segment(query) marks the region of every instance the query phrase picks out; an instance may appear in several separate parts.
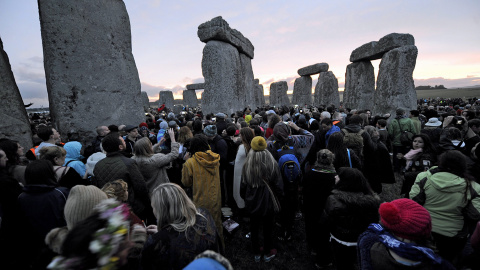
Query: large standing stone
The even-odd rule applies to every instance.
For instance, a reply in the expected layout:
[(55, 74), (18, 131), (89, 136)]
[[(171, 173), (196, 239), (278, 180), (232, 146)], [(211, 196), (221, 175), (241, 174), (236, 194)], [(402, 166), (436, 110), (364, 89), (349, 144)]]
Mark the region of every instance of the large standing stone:
[(304, 106), (302, 105), (308, 104), (306, 105), (311, 105), (312, 101), (312, 78), (309, 76), (300, 76), (302, 77), (296, 79), (294, 84), (293, 95), (292, 104), (299, 105)]
[(290, 105), (290, 102), (287, 93), (288, 89), (288, 85), (286, 81), (281, 81), (279, 82), (275, 82), (270, 85), (270, 98), (269, 96), (270, 101), (269, 102), (271, 106), (275, 106)]
[(302, 68), (297, 71), (300, 76), (308, 76), (328, 71), (329, 67), (330, 66), (326, 63), (319, 63), (312, 65)]
[(364, 109), (368, 109), (372, 110), (374, 105), (375, 81), (375, 77), (374, 70), (373, 66), (370, 61), (360, 61), (348, 65), (346, 71), (345, 89), (343, 95), (343, 106), (349, 108), (362, 110)]
[(240, 95), (244, 95), (245, 99), (245, 105), (255, 109), (258, 105), (255, 98), (255, 93), (254, 80), (253, 71), (250, 58), (244, 54), (240, 52), (241, 73), (242, 73), (241, 77), (243, 81), (243, 87), (239, 89)]
[(0, 138), (6, 138), (17, 141), (26, 149), (32, 148), (32, 135), (28, 117), (24, 105), (23, 101), (10, 66), (8, 55), (6, 53), (3, 48), (3, 43), (0, 37), (0, 115), (1, 119), (0, 126)]
[(77, 133), (86, 141), (95, 136), (94, 130), (97, 125), (122, 124), (139, 125), (144, 119), (142, 105), (140, 81), (132, 53), (130, 24), (128, 15), (123, 1), (100, 0), (96, 1), (78, 0), (67, 0), (63, 1), (49, 0), (38, 1), (40, 18), (46, 80), (51, 114), (56, 126), (64, 136), (69, 133)]
[(245, 95), (241, 88), (244, 86), (244, 80), (242, 77), (241, 63), (239, 53), (233, 45), (220, 41), (210, 40), (205, 46), (203, 50), (202, 67), (202, 72), (205, 79), (205, 87), (202, 99), (202, 109), (203, 113), (214, 113), (218, 112), (233, 113), (244, 108)]
[(204, 83), (198, 83), (196, 84), (190, 84), (186, 85), (187, 90), (195, 90), (204, 89)]
[(403, 46), (411, 45), (415, 45), (414, 37), (410, 34), (391, 33), (381, 38), (378, 42), (374, 41), (365, 44), (359, 47), (352, 52), (350, 58), (350, 62), (355, 62), (365, 60), (373, 60), (380, 59), (387, 52), (395, 48)]
[(180, 114), (180, 113), (183, 109), (183, 105), (179, 104), (177, 104), (173, 106), (172, 110), (176, 116), (177, 115)]
[(184, 90), (183, 93), (183, 101), (184, 105), (191, 107), (197, 107), (198, 105), (198, 101), (195, 90)]
[(241, 32), (230, 28), (228, 23), (220, 16), (219, 16), (200, 25), (198, 28), (197, 34), (201, 41), (206, 43), (209, 41), (214, 40), (226, 42), (236, 47), (238, 51), (246, 55), (253, 60), (254, 56), (254, 47), (250, 41), (250, 40), (244, 37)]
[(254, 80), (256, 96), (256, 101), (258, 105), (258, 106), (262, 106), (265, 104), (264, 89), (263, 85), (259, 83), (259, 79), (256, 79)]
[(416, 104), (417, 96), (414, 88), (413, 73), (416, 63), (418, 51), (416, 46), (411, 45), (394, 49), (385, 54), (382, 59), (379, 66), (379, 72), (377, 80), (377, 88), (375, 92), (375, 101), (374, 114), (382, 114), (389, 113), (394, 116), (396, 108), (402, 108), (406, 110), (412, 110), (417, 108)]
[(141, 93), (142, 97), (142, 101), (144, 110), (146, 112), (148, 111), (150, 107), (150, 103), (149, 98), (147, 92), (143, 91)]
[(332, 104), (339, 108), (340, 103), (340, 99), (338, 89), (338, 81), (332, 71), (326, 72), (321, 72), (319, 76), (317, 84), (315, 88), (314, 104), (318, 106), (319, 105), (324, 105), (328, 106)]
[(165, 104), (166, 107), (170, 109), (173, 109), (174, 103), (174, 99), (173, 92), (168, 90), (164, 90), (159, 92), (159, 104)]

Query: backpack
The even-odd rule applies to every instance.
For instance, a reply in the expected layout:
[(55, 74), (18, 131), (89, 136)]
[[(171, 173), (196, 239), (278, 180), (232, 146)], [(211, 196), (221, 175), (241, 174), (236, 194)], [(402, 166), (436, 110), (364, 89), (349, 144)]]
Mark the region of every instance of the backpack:
[(365, 130), (361, 130), (357, 133), (352, 133), (345, 129), (340, 130), (343, 132), (344, 136), (343, 140), (346, 148), (349, 148), (353, 150), (360, 157), (364, 156), (363, 155), (363, 150), (364, 144), (362, 135), (364, 131)]
[(299, 162), (295, 154), (294, 147), (287, 143), (277, 149), (278, 158), (278, 162), (283, 180), (289, 183), (295, 183), (301, 175), (301, 170)]
[(400, 121), (396, 120), (399, 126), (401, 132), (400, 139), (401, 144), (406, 147), (410, 147), (412, 146), (413, 138), (414, 134), (411, 132), (407, 130), (404, 131), (401, 127)]

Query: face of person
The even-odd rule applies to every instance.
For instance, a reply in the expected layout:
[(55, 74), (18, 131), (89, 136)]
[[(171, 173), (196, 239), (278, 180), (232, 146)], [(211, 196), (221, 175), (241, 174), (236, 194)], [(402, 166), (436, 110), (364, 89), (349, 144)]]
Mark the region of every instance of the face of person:
[(413, 141), (412, 145), (414, 150), (421, 149), (423, 149), (424, 145), (424, 142), (422, 138), (420, 137), (416, 137)]
[(7, 164), (8, 159), (4, 151), (2, 150), (0, 150), (0, 167), (2, 168), (6, 167), (6, 162)]
[(52, 135), (54, 140), (56, 141), (60, 139), (60, 134), (55, 130), (57, 129), (52, 129), (53, 133), (53, 135)]
[(126, 150), (126, 144), (124, 140), (121, 136), (119, 136), (120, 142), (121, 140), (121, 145), (119, 145), (119, 148), (122, 152), (125, 148)]
[(17, 153), (19, 156), (23, 156), (24, 154), (24, 149), (18, 142), (17, 144), (18, 146)]
[(128, 133), (129, 138), (130, 137), (133, 137), (134, 138), (138, 136), (138, 129), (134, 129)]
[(65, 156), (57, 157), (54, 158), (55, 163), (57, 163), (54, 165), (61, 166), (65, 163), (66, 155)]
[(110, 131), (107, 126), (102, 126), (102, 135), (100, 136), (105, 136), (110, 133)]

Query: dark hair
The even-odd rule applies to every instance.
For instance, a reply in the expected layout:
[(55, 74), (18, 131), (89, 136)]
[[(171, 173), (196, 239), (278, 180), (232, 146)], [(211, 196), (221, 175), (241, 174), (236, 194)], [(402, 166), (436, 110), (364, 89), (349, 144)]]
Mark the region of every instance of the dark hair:
[(234, 124), (228, 124), (227, 129), (226, 127), (226, 132), (228, 136), (234, 136), (237, 130), (236, 125)]
[(263, 137), (264, 135), (264, 134), (260, 127), (258, 126), (255, 126), (251, 127), (254, 131), (255, 136), (259, 136)]
[(367, 180), (364, 176), (362, 172), (357, 169), (353, 168), (345, 167), (341, 167), (339, 171), (338, 175), (340, 179), (336, 185), (334, 189), (342, 191), (355, 192), (361, 192), (366, 195), (372, 195), (373, 192)]
[(38, 137), (44, 141), (48, 141), (49, 140), (51, 135), (53, 135), (53, 127), (49, 126), (41, 126), (38, 128), (37, 135)]
[(5, 153), (8, 159), (7, 163), (7, 167), (18, 165), (20, 162), (20, 158), (17, 152), (18, 150), (18, 142), (16, 141), (5, 138), (1, 138), (3, 139), (0, 139), (0, 147)]
[(377, 123), (382, 127), (385, 127), (387, 125), (387, 121), (384, 119), (378, 119)]
[(436, 153), (436, 150), (430, 139), (428, 135), (424, 134), (417, 134), (412, 137), (412, 142), (413, 144), (413, 140), (418, 137), (422, 138), (422, 139), (424, 143), (423, 151), (424, 153), (428, 153), (435, 157)]
[(317, 120), (313, 120), (310, 125), (310, 131), (315, 131), (319, 129), (319, 127), (320, 129), (319, 124)]
[(108, 128), (110, 131), (111, 132), (118, 132), (119, 130), (118, 131), (118, 126), (116, 125), (109, 125)]
[(115, 132), (111, 133), (113, 132), (110, 133), (102, 139), (102, 147), (107, 153), (111, 153), (119, 151), (119, 145), (121, 145), (122, 144), (119, 133)]
[(480, 127), (480, 119), (472, 119), (468, 121), (468, 127), (470, 128), (474, 126), (479, 127)]
[(268, 123), (268, 128), (269, 128), (273, 129), (275, 125), (281, 121), (281, 120), (280, 116), (279, 116), (275, 114), (276, 115), (273, 115), (270, 119)]
[(467, 168), (466, 163), (466, 158), (464, 154), (457, 150), (449, 150), (440, 155), (438, 163), (438, 167), (440, 171), (444, 172), (448, 172), (458, 176), (460, 177), (464, 177), (465, 172)]
[(331, 125), (333, 125), (333, 121), (329, 118), (325, 118), (323, 119), (322, 119), (320, 124), (324, 125), (322, 124), (324, 124), (328, 126)]
[(331, 151), (335, 156), (334, 163), (335, 168), (340, 168), (338, 167), (344, 166), (349, 163), (347, 152), (347, 148), (344, 143), (343, 139), (344, 135), (340, 132), (336, 132), (332, 134), (331, 134), (328, 142), (327, 149)]
[(349, 120), (349, 124), (354, 124), (361, 125), (363, 122), (364, 121), (362, 117), (358, 115), (352, 115)]
[(417, 110), (411, 110), (410, 113), (412, 115), (415, 117), (418, 117), (419, 115), (419, 111)]
[(28, 164), (25, 171), (25, 181), (27, 185), (42, 185), (57, 186), (57, 183), (54, 168), (53, 170), (53, 165), (50, 161), (46, 160), (35, 160)]
[(202, 120), (198, 119), (196, 119), (193, 123), (192, 127), (194, 132), (201, 132), (203, 127), (203, 125)]
[(194, 137), (187, 140), (184, 145), (188, 150), (192, 157), (196, 152), (204, 152), (211, 149), (208, 143), (208, 138), (203, 134), (198, 134), (194, 136)]

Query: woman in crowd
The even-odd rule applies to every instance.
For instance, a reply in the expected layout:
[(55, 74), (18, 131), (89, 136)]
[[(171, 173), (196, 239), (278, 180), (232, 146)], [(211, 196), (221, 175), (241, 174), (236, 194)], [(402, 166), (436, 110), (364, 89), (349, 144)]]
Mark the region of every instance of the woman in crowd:
[(140, 171), (144, 178), (150, 194), (159, 184), (170, 182), (166, 170), (168, 165), (178, 157), (180, 145), (175, 140), (174, 131), (171, 127), (168, 131), (171, 141), (171, 151), (167, 154), (158, 153), (154, 154), (160, 146), (160, 142), (153, 146), (148, 138), (143, 138), (137, 141), (134, 146), (134, 156), (131, 158), (136, 161)]
[[(106, 183), (102, 188), (101, 190), (106, 194), (108, 198), (112, 198), (118, 201), (123, 203), (127, 203), (128, 201), (128, 184), (124, 181), (122, 179), (118, 179), (111, 182)], [(130, 209), (130, 223), (132, 227), (135, 224), (143, 225), (144, 224), (142, 220)]]
[(62, 165), (70, 167), (76, 171), (83, 178), (87, 178), (88, 176), (85, 165), (82, 161), (83, 157), (84, 158), (81, 154), (82, 145), (80, 142), (76, 141), (71, 141), (66, 143), (63, 147), (66, 150), (66, 154), (65, 163)]
[(424, 134), (417, 134), (412, 137), (412, 148), (405, 155), (401, 155), (402, 158), (406, 160), (406, 164), (404, 176), (404, 180), (403, 185), (401, 190), (401, 194), (405, 194), (407, 198), (411, 188), (418, 174), (422, 172), (426, 171), (437, 164), (437, 157), (436, 152), (428, 136)]
[(5, 168), (8, 174), (18, 181), (23, 185), (26, 185), (24, 177), (26, 166), (21, 164), (20, 157), (24, 155), (24, 148), (16, 141), (4, 138), (0, 139), (0, 148), (5, 152), (7, 160)]
[(144, 270), (157, 269), (182, 269), (189, 263), (194, 260), (195, 256), (206, 250), (220, 251), (220, 240), (214, 220), (207, 210), (201, 208), (197, 208), (193, 202), (189, 199), (183, 189), (178, 185), (171, 183), (160, 184), (153, 192), (152, 197), (152, 205), (157, 221), (157, 226), (151, 225), (147, 228), (150, 233), (154, 233), (148, 240), (145, 245), (142, 255), (142, 266)]
[(240, 194), (240, 188), (241, 182), (242, 172), (247, 155), (250, 150), (250, 144), (254, 136), (253, 130), (247, 127), (240, 129), (239, 135), (241, 139), (242, 144), (239, 146), (235, 160), (234, 173), (233, 195), (236, 202), (237, 206), (241, 209), (245, 207), (245, 203)]
[(245, 202), (245, 210), (250, 216), (250, 226), (253, 251), (255, 261), (259, 262), (261, 258), (261, 252), (259, 240), (259, 235), (260, 227), (263, 227), (264, 251), (265, 249), (264, 261), (268, 262), (276, 256), (277, 251), (273, 246), (274, 212), (280, 210), (278, 197), (283, 196), (283, 183), (277, 161), (273, 157), (267, 149), (266, 151), (267, 144), (263, 137), (257, 136), (251, 140), (251, 148), (248, 153), (242, 170), (241, 195)]
[(334, 166), (337, 171), (342, 167), (348, 167), (352, 168), (361, 169), (361, 162), (359, 158), (352, 149), (348, 149), (344, 144), (343, 139), (344, 135), (340, 132), (337, 132), (330, 135), (328, 144), (327, 149), (331, 151), (335, 155), (335, 159), (333, 163)]
[(268, 127), (265, 133), (265, 136), (267, 139), (273, 134), (273, 130), (276, 124), (280, 122), (281, 120), (280, 116), (279, 116), (275, 114), (271, 116), (270, 115), (268, 123)]
[(40, 151), (40, 159), (46, 160), (50, 161), (53, 165), (54, 170), (55, 174), (55, 178), (59, 186), (62, 186), (70, 189), (71, 188), (76, 185), (88, 185), (91, 183), (86, 179), (82, 178), (77, 171), (70, 167), (64, 166), (63, 165), (65, 162), (67, 152), (64, 148), (56, 146), (50, 146), (48, 147), (43, 147)]
[(179, 151), (179, 158), (183, 159), (183, 158), (186, 153), (186, 149), (184, 146), (185, 143), (188, 139), (193, 138), (193, 135), (190, 129), (186, 126), (183, 127), (179, 129), (178, 142), (180, 144)]
[(374, 195), (374, 193), (370, 187), (367, 180), (359, 170), (352, 168), (341, 168), (336, 179), (336, 183), (331, 195), (327, 199), (324, 212), (324, 220), (327, 222), (331, 237), (331, 244), (334, 262), (337, 270), (355, 269), (357, 254), (356, 245), (359, 235), (366, 230), (369, 224), (378, 221), (378, 209), (380, 202), (378, 195)]
[(333, 153), (327, 149), (322, 149), (317, 154), (316, 162), (311, 170), (305, 173), (303, 180), (303, 211), (305, 219), (305, 227), (306, 239), (310, 249), (316, 254), (316, 265), (320, 267), (329, 265), (332, 261), (329, 240), (329, 230), (320, 221), (327, 197), (329, 196), (335, 184), (335, 180), (336, 172), (333, 163), (335, 157)]
[[(480, 194), (480, 185), (473, 181), (466, 180), (464, 177), (466, 170), (466, 157), (460, 152), (456, 150), (444, 152), (439, 158), (438, 163), (438, 167), (433, 167), (429, 170), (418, 175), (413, 186), (409, 194), (410, 198), (422, 205), (429, 211), (432, 219), (432, 234), (435, 240), (440, 255), (444, 258), (452, 262), (457, 258), (462, 251), (467, 241), (467, 233), (464, 228), (465, 223), (462, 211), (467, 205), (468, 201), (472, 196), (472, 189), (478, 194)], [(478, 215), (480, 211), (480, 197), (471, 199), (474, 210)]]
[(382, 203), (379, 208), (380, 220), (380, 224), (376, 223), (370, 224), (367, 230), (358, 238), (358, 250), (359, 268), (363, 270), (402, 269), (456, 269), (447, 261), (442, 259), (439, 255), (435, 254), (431, 239), (431, 232), (432, 226), (430, 214), (427, 210), (417, 203), (409, 199), (398, 199), (391, 202)]

